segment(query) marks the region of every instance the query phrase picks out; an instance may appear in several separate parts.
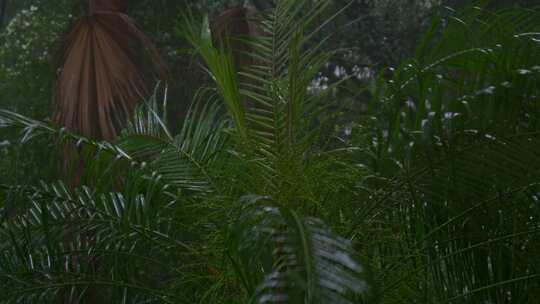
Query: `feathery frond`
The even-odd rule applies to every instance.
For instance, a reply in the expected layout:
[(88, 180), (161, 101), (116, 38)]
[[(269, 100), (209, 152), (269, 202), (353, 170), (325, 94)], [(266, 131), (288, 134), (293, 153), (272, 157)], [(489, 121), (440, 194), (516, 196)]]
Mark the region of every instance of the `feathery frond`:
[(368, 294), (367, 273), (361, 265), (349, 241), (335, 235), (321, 220), (309, 217), (302, 217), (287, 208), (279, 208), (260, 202), (267, 200), (263, 197), (248, 197), (244, 198), (247, 203), (231, 237), (230, 251), (236, 270), (252, 296), (252, 303), (355, 303), (357, 299)]
[[(391, 300), (402, 287), (411, 291), (408, 301), (422, 299), (426, 302), (472, 303), (485, 302), (499, 303), (531, 301), (540, 283), (538, 264), (532, 261), (540, 248), (538, 219), (540, 215), (536, 200), (540, 178), (538, 172), (540, 140), (538, 132), (540, 114), (537, 102), (540, 91), (536, 66), (540, 65), (539, 46), (531, 36), (536, 36), (540, 27), (537, 10), (510, 9), (495, 13), (475, 7), (464, 12), (454, 14), (446, 20), (436, 20), (417, 52), (417, 57), (397, 68), (391, 81), (381, 79), (368, 118), (361, 123), (371, 131), (363, 133), (368, 148), (358, 155), (360, 162), (371, 169), (374, 176), (365, 186), (386, 189), (374, 191), (371, 208), (359, 211), (357, 223), (376, 220), (378, 229), (394, 231), (389, 237), (397, 242), (394, 246), (383, 244), (373, 252), (380, 258), (383, 271), (378, 278), (384, 296)], [(404, 279), (414, 277), (410, 285)]]

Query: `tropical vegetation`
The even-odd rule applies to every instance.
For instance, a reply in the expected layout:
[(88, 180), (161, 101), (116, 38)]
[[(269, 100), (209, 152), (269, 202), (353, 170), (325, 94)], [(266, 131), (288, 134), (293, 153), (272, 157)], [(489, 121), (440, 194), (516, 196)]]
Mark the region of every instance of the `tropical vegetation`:
[[(265, 9), (245, 10), (246, 19), (229, 21), (217, 39), (213, 14), (191, 5), (173, 23), (180, 53), (200, 65), (201, 85), (192, 91), (185, 115), (169, 108), (187, 100), (173, 100), (169, 88), (174, 86), (174, 66), (166, 77), (154, 72), (158, 59), (128, 69), (85, 80), (85, 70), (63, 61), (57, 81), (66, 81), (61, 74), (71, 67), (81, 83), (95, 83), (94, 87), (51, 87), (38, 96), (56, 100), (55, 110), (72, 123), (8, 106), (0, 110), (0, 261), (0, 303), (537, 303), (540, 286), (540, 51), (540, 8), (527, 4), (512, 6), (483, 3), (454, 10), (434, 2), (420, 27), (425, 32), (405, 58), (387, 59), (382, 53), (339, 48), (334, 40), (344, 35), (332, 28), (358, 3), (337, 1), (275, 0)], [(111, 108), (107, 118), (83, 112), (99, 103)], [(354, 69), (362, 52), (369, 53), (370, 71)], [(0, 83), (2, 92), (14, 87), (22, 78)], [(153, 51), (153, 44), (139, 31), (136, 38)], [(65, 92), (82, 97), (58, 99)], [(144, 86), (153, 78), (154, 91)], [(110, 94), (97, 94), (101, 87)], [(2, 152), (2, 137), (8, 143)]]

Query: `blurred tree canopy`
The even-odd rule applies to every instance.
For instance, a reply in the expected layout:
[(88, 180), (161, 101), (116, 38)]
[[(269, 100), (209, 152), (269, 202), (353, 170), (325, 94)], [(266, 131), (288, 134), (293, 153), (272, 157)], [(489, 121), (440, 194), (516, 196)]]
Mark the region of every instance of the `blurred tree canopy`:
[[(333, 0), (334, 11), (347, 7), (325, 30), (333, 32), (331, 43), (326, 44), (329, 49), (339, 50), (337, 57), (327, 65), (327, 70), (321, 82), (330, 81), (351, 75), (364, 82), (372, 77), (379, 68), (394, 66), (411, 55), (419, 38), (432, 15), (442, 13), (449, 7), (457, 8), (471, 3), (464, 0)], [(49, 109), (50, 89), (50, 80), (54, 74), (51, 67), (57, 41), (71, 19), (85, 12), (86, 0), (59, 0), (55, 1), (37, 0), (0, 0), (0, 8), (2, 32), (0, 36), (0, 105), (39, 117), (46, 117)], [(130, 0), (130, 13), (159, 45), (172, 70), (172, 93), (179, 104), (172, 105), (181, 111), (195, 93), (189, 88), (198, 87), (194, 82), (205, 82), (204, 77), (197, 74), (197, 65), (182, 51), (184, 44), (177, 34), (177, 22), (180, 14), (188, 8), (197, 12), (213, 16), (228, 8), (249, 5), (262, 8), (269, 5), (272, 1), (254, 0), (215, 0), (193, 1), (161, 0)], [(531, 0), (512, 1), (494, 0), (490, 5), (533, 5), (535, 1)]]
[[(448, 12), (451, 7), (457, 8), (471, 4), (465, 0), (333, 0), (334, 13), (346, 7), (326, 28), (322, 35), (332, 33), (331, 40), (325, 46), (330, 50), (337, 50), (337, 54), (313, 83), (314, 87), (324, 88), (335, 81), (350, 78), (332, 95), (351, 117), (361, 111), (369, 98), (369, 91), (360, 89), (373, 81), (377, 71), (383, 68), (395, 66), (404, 59), (412, 55), (422, 32), (427, 28), (431, 16)], [(51, 112), (51, 89), (55, 74), (53, 62), (58, 43), (69, 23), (86, 11), (86, 0), (0, 0), (0, 107), (13, 110), (39, 119), (47, 119)], [(231, 7), (248, 5), (261, 8), (270, 5), (272, 1), (254, 0), (215, 0), (193, 1), (163, 0), (130, 0), (130, 13), (156, 43), (167, 61), (170, 71), (168, 112), (173, 126), (178, 126), (197, 89), (209, 82), (200, 64), (188, 50), (187, 44), (178, 35), (178, 18), (189, 9), (198, 14), (207, 14), (211, 17)], [(520, 5), (525, 6), (533, 5), (538, 1), (530, 0), (513, 1), (495, 0), (489, 5), (498, 6)], [(15, 149), (7, 135), (0, 134), (1, 149)], [(42, 150), (25, 149), (26, 153), (34, 153), (35, 159), (43, 161)], [(0, 169), (6, 166), (13, 163), (10, 159), (0, 163)], [(28, 160), (28, 171), (35, 167)], [(325, 24), (325, 18), (321, 17), (318, 23)], [(344, 120), (339, 124), (347, 124), (346, 114)], [(26, 177), (26, 173), (22, 171), (21, 176)]]

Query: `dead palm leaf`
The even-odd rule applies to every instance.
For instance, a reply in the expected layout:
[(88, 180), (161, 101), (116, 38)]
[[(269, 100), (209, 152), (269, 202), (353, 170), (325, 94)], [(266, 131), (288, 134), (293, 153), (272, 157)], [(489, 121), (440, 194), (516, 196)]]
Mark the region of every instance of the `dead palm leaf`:
[[(164, 78), (165, 67), (156, 48), (147, 36), (139, 29), (134, 20), (127, 15), (127, 0), (89, 0), (89, 14), (78, 19), (65, 37), (58, 55), (58, 76), (55, 86), (55, 107), (52, 119), (55, 123), (72, 131), (94, 139), (111, 140), (117, 136), (133, 113), (138, 100), (144, 97), (149, 91), (149, 83), (157, 78)], [(72, 188), (80, 184), (84, 161), (75, 145), (67, 144), (64, 151), (64, 172), (68, 175)], [(96, 267), (97, 261), (80, 261), (76, 255), (73, 260), (74, 266), (80, 263), (88, 263)], [(87, 293), (91, 299), (97, 291), (91, 288)], [(78, 303), (69, 297), (65, 297), (65, 303)], [(71, 235), (65, 239), (70, 242)], [(144, 63), (149, 62), (148, 69)]]
[[(127, 0), (89, 0), (90, 14), (77, 20), (64, 39), (58, 57), (58, 76), (55, 87), (55, 108), (52, 118), (55, 123), (70, 130), (95, 139), (111, 140), (116, 137), (132, 113), (138, 100), (149, 92), (149, 82), (157, 78), (164, 78), (165, 68), (156, 48), (150, 40), (138, 27), (133, 19), (126, 15)], [(144, 66), (145, 59), (149, 67)]]
[(237, 68), (240, 68), (251, 64), (251, 58), (246, 54), (249, 50), (249, 46), (243, 40), (250, 35), (250, 27), (246, 9), (239, 7), (235, 7), (224, 11), (216, 17), (214, 18), (211, 27), (213, 42), (218, 45), (221, 44), (231, 48), (233, 54), (234, 62)]
[[(264, 63), (254, 59), (250, 43), (253, 38), (265, 35), (259, 23), (260, 21), (259, 11), (254, 7), (244, 8), (246, 7), (235, 7), (226, 10), (213, 19), (211, 26), (211, 30), (213, 42), (219, 47), (223, 47), (230, 48), (234, 64), (238, 73), (251, 66), (257, 65), (264, 66)], [(257, 83), (252, 79), (245, 77), (240, 73), (238, 76), (241, 83), (247, 86), (253, 86)], [(249, 108), (253, 106), (249, 98), (245, 98), (244, 105)]]

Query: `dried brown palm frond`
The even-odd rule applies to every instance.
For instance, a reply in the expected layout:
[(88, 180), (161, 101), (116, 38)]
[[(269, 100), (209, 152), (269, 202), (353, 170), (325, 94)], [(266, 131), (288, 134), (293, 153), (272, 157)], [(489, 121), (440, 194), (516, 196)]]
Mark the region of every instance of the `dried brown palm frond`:
[[(147, 36), (139, 29), (134, 20), (127, 15), (127, 0), (89, 0), (89, 15), (79, 18), (72, 26), (62, 42), (58, 55), (58, 76), (56, 80), (54, 100), (55, 106), (52, 120), (60, 126), (94, 139), (110, 140), (115, 138), (131, 116), (138, 101), (148, 94), (150, 85), (156, 78), (165, 78), (165, 66), (156, 48)], [(68, 143), (64, 148), (64, 172), (72, 188), (80, 185), (85, 158), (75, 146)], [(99, 267), (99, 262), (95, 260), (84, 261), (75, 255), (72, 262), (75, 268), (81, 263)], [(79, 303), (66, 295), (60, 295), (60, 301), (71, 304)], [(98, 292), (92, 288), (87, 291), (88, 303), (94, 303), (92, 297)], [(71, 238), (69, 232), (65, 241), (69, 242)], [(91, 232), (89, 238), (93, 238)]]
[[(235, 63), (239, 68), (255, 63), (250, 55), (246, 55), (249, 51), (249, 44), (245, 42), (248, 37), (260, 37), (266, 35), (260, 25), (261, 19), (260, 15), (261, 11), (257, 6), (249, 5), (244, 7), (240, 6), (225, 10), (215, 17), (212, 21), (211, 28), (213, 40), (217, 44), (224, 44), (229, 46), (233, 52)], [(274, 5), (270, 2), (262, 0), (261, 7), (263, 11)]]
[(242, 40), (250, 35), (250, 27), (246, 9), (239, 7), (235, 7), (224, 11), (214, 18), (211, 27), (213, 42), (218, 45), (221, 44), (231, 48), (235, 64), (238, 68), (249, 65), (253, 62), (247, 53), (249, 50), (248, 44)]
[[(212, 20), (211, 29), (213, 41), (219, 47), (226, 47), (230, 48), (233, 56), (233, 61), (236, 67), (238, 73), (247, 67), (255, 65), (264, 65), (264, 63), (258, 62), (254, 59), (250, 45), (249, 40), (255, 37), (263, 36), (264, 34), (258, 22), (258, 12), (255, 8), (234, 7), (226, 10), (222, 12)], [(240, 82), (246, 85), (255, 85), (255, 81), (245, 76), (239, 75)], [(247, 97), (244, 101), (244, 105), (250, 108), (254, 105)]]
[(165, 66), (156, 48), (147, 36), (139, 29), (134, 20), (125, 14), (127, 7), (127, 0), (89, 0), (90, 14), (77, 20), (63, 40), (58, 56), (58, 76), (55, 86), (55, 108), (52, 118), (55, 123), (68, 129), (92, 138), (109, 140), (115, 138), (132, 113), (138, 100), (145, 96), (149, 91), (149, 86), (156, 77), (163, 78), (165, 74)]

